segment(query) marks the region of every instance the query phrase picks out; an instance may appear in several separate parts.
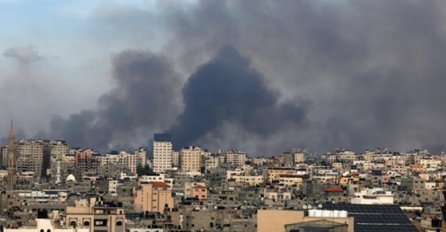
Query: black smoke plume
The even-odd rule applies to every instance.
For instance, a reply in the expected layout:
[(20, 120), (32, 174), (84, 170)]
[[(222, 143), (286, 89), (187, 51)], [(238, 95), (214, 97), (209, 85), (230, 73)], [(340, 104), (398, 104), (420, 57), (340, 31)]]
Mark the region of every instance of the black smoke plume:
[[(133, 64), (144, 63), (151, 57), (155, 60), (164, 59), (153, 55), (132, 55), (131, 62), (119, 61), (128, 66), (115, 64), (116, 89), (108, 93), (99, 101), (98, 109), (71, 115), (69, 119), (57, 119), (52, 122), (55, 134), (81, 145), (105, 147), (115, 144), (128, 144), (140, 134), (146, 141), (156, 131), (171, 131), (178, 146), (194, 144), (216, 147), (235, 146), (249, 151), (266, 153), (287, 149), (291, 146), (303, 145), (313, 150), (322, 152), (335, 147), (346, 147), (357, 151), (378, 146), (402, 151), (417, 148), (431, 148), (437, 151), (445, 149), (446, 129), (446, 93), (444, 89), (446, 85), (446, 31), (444, 25), (446, 17), (446, 3), (439, 1), (376, 0), (340, 1), (263, 1), (255, 0), (237, 1), (212, 0), (197, 2), (186, 7), (177, 1), (160, 1), (162, 13), (155, 15), (143, 9), (116, 11), (100, 21), (111, 30), (104, 38), (124, 39), (120, 43), (128, 43), (134, 38), (157, 38), (150, 41), (167, 41), (160, 50), (184, 78), (183, 97), (184, 111), (180, 103), (182, 82), (174, 75), (164, 75), (161, 81), (152, 71), (144, 68), (143, 88), (136, 88), (130, 97), (131, 88), (125, 87), (127, 83), (141, 83), (133, 80)], [(162, 33), (157, 33), (156, 28), (143, 26), (159, 24)], [(296, 99), (311, 103), (311, 107), (298, 103)], [(127, 72), (117, 72), (118, 67), (123, 68)], [(173, 73), (172, 68), (167, 66), (167, 73)], [(149, 42), (138, 45), (147, 48)], [(164, 88), (155, 87), (159, 81)], [(232, 45), (219, 51), (226, 44)], [(250, 59), (243, 58), (238, 53)]]
[[(226, 124), (232, 124), (253, 135), (259, 135), (266, 138), (287, 126), (299, 125), (304, 119), (306, 108), (287, 102), (279, 104), (279, 94), (267, 87), (263, 76), (250, 66), (249, 60), (241, 55), (232, 46), (224, 46), (217, 55), (208, 62), (200, 66), (189, 78), (182, 91), (185, 108), (178, 118), (176, 125), (171, 128), (169, 132), (173, 135), (174, 144), (179, 147), (196, 143), (209, 134), (218, 132)], [(223, 136), (231, 136), (238, 137), (237, 134)]]
[(51, 131), (50, 136), (67, 140), (71, 145), (86, 146), (102, 150), (116, 148), (144, 145), (147, 141), (148, 135), (167, 127), (171, 122), (179, 110), (177, 98), (180, 84), (178, 76), (173, 70), (169, 62), (164, 58), (145, 51), (129, 50), (119, 53), (113, 60), (113, 79), (117, 86), (99, 98), (97, 110), (86, 110), (71, 115), (67, 118), (56, 116), (51, 122)]

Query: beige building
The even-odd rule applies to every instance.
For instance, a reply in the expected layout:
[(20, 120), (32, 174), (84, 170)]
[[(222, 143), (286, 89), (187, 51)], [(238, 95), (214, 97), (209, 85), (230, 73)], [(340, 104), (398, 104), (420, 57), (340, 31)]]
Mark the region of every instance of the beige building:
[(163, 182), (152, 182), (148, 183), (141, 183), (140, 187), (134, 190), (134, 207), (135, 211), (140, 212), (146, 212), (144, 211), (164, 213), (165, 207), (172, 208), (174, 204), (174, 200), (172, 196), (172, 191), (170, 186)]
[(280, 176), (291, 175), (299, 175), (298, 170), (297, 170), (293, 168), (269, 168), (267, 171), (267, 177), (269, 182), (279, 179)]
[(157, 173), (163, 173), (167, 170), (172, 168), (172, 145), (171, 141), (159, 139), (155, 139), (153, 143), (153, 171)]
[(298, 231), (306, 226), (313, 224), (318, 226), (321, 230), (323, 228), (332, 229), (323, 231), (349, 232), (354, 232), (354, 223), (352, 217), (339, 217), (305, 216), (304, 211), (288, 210), (258, 210), (257, 219), (257, 232), (269, 232), (273, 231), (277, 232), (282, 231)]
[(43, 158), (44, 152), (44, 142), (40, 140), (20, 140), (16, 145), (16, 166), (17, 172), (33, 172), (35, 177), (40, 177), (42, 173)]
[(278, 178), (279, 184), (282, 184), (286, 186), (299, 186), (303, 185), (303, 179), (301, 175), (280, 175)]
[(125, 223), (126, 219), (123, 207), (118, 204), (118, 205), (113, 204), (100, 201), (95, 198), (91, 198), (88, 200), (82, 200), (76, 201), (74, 206), (67, 206), (66, 211), (66, 222), (70, 226), (76, 226), (76, 228), (85, 229), (89, 229), (89, 231), (126, 232)]
[(172, 166), (175, 167), (179, 167), (180, 159), (180, 157), (179, 159), (180, 155), (178, 151), (173, 151), (172, 154)]
[(354, 152), (352, 151), (340, 151), (342, 152), (338, 152), (337, 157), (339, 160), (350, 161), (352, 162), (353, 161), (356, 159), (356, 156)]
[(294, 157), (294, 162), (295, 164), (304, 163), (305, 157), (305, 153), (303, 152), (295, 152), (293, 153)]
[(206, 171), (215, 170), (220, 166), (220, 159), (219, 155), (211, 155), (207, 157), (206, 156), (205, 163), (205, 169)]
[(247, 159), (246, 153), (239, 151), (233, 150), (226, 152), (226, 163), (228, 163), (235, 166), (240, 166), (244, 165)]
[(251, 186), (259, 185), (263, 183), (264, 181), (264, 177), (261, 175), (247, 175), (244, 171), (240, 171), (236, 170), (235, 171), (231, 170), (227, 170), (226, 173), (226, 181), (233, 181), (237, 183), (245, 184)]
[(137, 156), (137, 166), (139, 165), (143, 167), (147, 166), (147, 152), (145, 148), (141, 148), (139, 149), (134, 151), (134, 155)]
[(194, 147), (190, 146), (190, 147), (183, 148), (180, 152), (180, 162), (181, 172), (186, 172), (199, 173), (201, 170), (201, 163), (203, 154), (203, 150), (202, 149), (198, 147)]
[(74, 155), (69, 154), (69, 155), (64, 156), (61, 163), (61, 167), (60, 171), (61, 175), (61, 180), (65, 180), (70, 174), (75, 174), (76, 160)]
[(196, 198), (200, 200), (204, 200), (208, 198), (206, 183), (202, 182), (186, 182), (185, 184), (184, 191), (185, 197), (192, 198)]
[(137, 152), (134, 154), (123, 151), (118, 154), (107, 154), (104, 156), (99, 156), (98, 159), (99, 165), (103, 166), (114, 165), (124, 167), (129, 169), (131, 175), (135, 175), (138, 163), (138, 161), (140, 158)]

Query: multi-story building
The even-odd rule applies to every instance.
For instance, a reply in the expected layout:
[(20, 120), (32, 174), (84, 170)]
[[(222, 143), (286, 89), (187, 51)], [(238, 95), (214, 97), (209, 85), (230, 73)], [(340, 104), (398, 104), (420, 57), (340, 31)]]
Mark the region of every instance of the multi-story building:
[(244, 172), (240, 171), (232, 171), (228, 170), (227, 172), (226, 170), (226, 181), (231, 181), (245, 185), (253, 186), (262, 184), (264, 182), (264, 178), (263, 175), (249, 175)]
[(343, 161), (348, 161), (353, 162), (356, 158), (356, 156), (354, 152), (352, 151), (341, 151), (337, 153), (337, 159)]
[(294, 157), (294, 163), (296, 164), (303, 163), (305, 160), (305, 152), (303, 151), (295, 151), (294, 153), (293, 151)]
[(52, 140), (47, 143), (49, 144), (48, 145), (50, 150), (50, 171), (52, 179), (57, 183), (61, 182), (62, 178), (63, 166), (63, 161), (66, 155), (68, 155), (70, 149), (68, 145), (65, 141), (59, 140)]
[(5, 145), (4, 147), (0, 147), (1, 162), (1, 166), (5, 168), (6, 168), (8, 159), (7, 154), (7, 148)]
[(44, 142), (40, 140), (20, 140), (16, 146), (16, 166), (17, 172), (33, 172), (35, 177), (40, 177), (42, 174), (42, 170), (44, 151)]
[(154, 138), (153, 147), (153, 171), (157, 173), (163, 173), (167, 170), (172, 168), (172, 143), (170, 139), (170, 136), (165, 134), (155, 134)]
[(97, 158), (100, 166), (109, 166), (113, 165), (119, 167), (117, 171), (121, 170), (126, 171), (124, 170), (129, 170), (130, 173), (126, 173), (130, 175), (135, 175), (136, 173), (137, 165), (138, 161), (140, 158), (137, 153), (130, 153), (123, 151), (119, 152), (121, 153), (109, 154), (104, 155), (106, 156), (98, 156)]
[(174, 200), (172, 196), (172, 191), (170, 186), (163, 182), (151, 182), (149, 183), (141, 183), (137, 189), (134, 189), (134, 199), (133, 199), (135, 211), (140, 212), (147, 212), (145, 211), (163, 213), (166, 207), (172, 208), (174, 204)]
[(235, 150), (231, 150), (227, 152), (226, 153), (226, 163), (228, 163), (235, 166), (240, 166), (244, 165), (247, 159), (246, 154), (246, 153), (239, 151)]
[(304, 180), (302, 175), (280, 175), (278, 178), (278, 183), (283, 185), (286, 186), (300, 186), (303, 184), (303, 180)]
[(76, 154), (75, 157), (75, 161), (76, 171), (75, 175), (78, 180), (81, 180), (84, 176), (89, 175), (95, 175), (98, 173), (98, 169), (99, 165), (98, 158), (99, 155), (92, 150), (88, 149), (83, 151)]
[(173, 151), (172, 154), (172, 165), (173, 167), (177, 167), (178, 169), (180, 161), (180, 160), (179, 156), (180, 158), (180, 155), (178, 151)]
[(139, 148), (139, 149), (134, 151), (134, 155), (138, 156), (137, 157), (137, 166), (139, 166), (146, 167), (148, 163), (147, 162), (147, 149), (145, 148)]
[(441, 160), (436, 160), (430, 157), (424, 157), (419, 160), (419, 162), (424, 168), (431, 167), (436, 168), (441, 165)]
[(183, 148), (180, 152), (180, 162), (181, 172), (185, 172), (198, 173), (201, 171), (201, 163), (202, 159), (203, 151), (202, 149), (198, 147), (194, 147), (190, 146), (190, 147)]
[(207, 199), (208, 196), (206, 184), (205, 182), (186, 182), (184, 186), (184, 193), (185, 197), (192, 198), (196, 198), (199, 200), (203, 200)]
[(220, 165), (220, 160), (219, 155), (208, 155), (204, 161), (205, 163), (205, 170), (208, 171), (216, 170)]
[(279, 178), (280, 176), (287, 175), (295, 175), (304, 174), (305, 172), (292, 168), (269, 168), (267, 171), (267, 177), (269, 182), (271, 182), (274, 180), (280, 179)]
[(90, 231), (117, 232), (126, 232), (126, 217), (121, 203), (105, 202), (99, 199), (94, 198), (90, 198), (89, 201), (83, 199), (76, 201), (74, 206), (67, 206), (66, 211), (66, 222), (74, 227), (79, 228), (86, 228)]
[(65, 180), (70, 174), (75, 175), (76, 173), (76, 158), (74, 154), (68, 154), (63, 157), (61, 164), (60, 172), (61, 180)]

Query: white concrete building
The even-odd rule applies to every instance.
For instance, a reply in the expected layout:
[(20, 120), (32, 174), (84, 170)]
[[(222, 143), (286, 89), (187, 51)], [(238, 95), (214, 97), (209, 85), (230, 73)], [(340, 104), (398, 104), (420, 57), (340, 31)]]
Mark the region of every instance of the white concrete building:
[(59, 228), (58, 224), (53, 223), (51, 219), (36, 219), (37, 223), (36, 227), (25, 227), (15, 228), (6, 228), (5, 227), (4, 232), (53, 232), (87, 232), (91, 231), (87, 228)]
[(385, 191), (381, 188), (367, 188), (369, 189), (364, 189), (359, 192), (355, 193), (354, 198), (351, 199), (351, 203), (354, 204), (394, 204), (394, 197), (391, 191)]
[(153, 182), (161, 182), (165, 183), (171, 187), (169, 188), (172, 188), (174, 180), (173, 178), (167, 178), (164, 173), (159, 175), (146, 175), (140, 176), (138, 180), (139, 182), (139, 184), (147, 184)]

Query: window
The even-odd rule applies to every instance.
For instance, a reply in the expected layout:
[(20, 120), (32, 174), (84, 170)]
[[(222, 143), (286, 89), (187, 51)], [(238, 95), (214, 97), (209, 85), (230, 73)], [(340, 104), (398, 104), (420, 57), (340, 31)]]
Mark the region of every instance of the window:
[(97, 226), (106, 226), (107, 224), (107, 220), (105, 219), (98, 219), (94, 221), (94, 225)]

